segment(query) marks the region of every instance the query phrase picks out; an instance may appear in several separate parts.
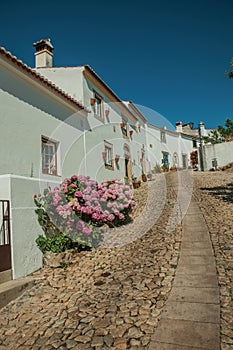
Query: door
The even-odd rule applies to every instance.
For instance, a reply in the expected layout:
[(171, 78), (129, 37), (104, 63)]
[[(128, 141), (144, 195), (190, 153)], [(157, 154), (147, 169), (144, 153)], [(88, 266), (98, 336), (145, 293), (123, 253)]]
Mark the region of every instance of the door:
[(12, 269), (11, 268), (11, 255), (10, 234), (10, 202), (7, 200), (0, 200), (0, 272), (8, 270)]
[(187, 160), (187, 154), (182, 154), (182, 161), (183, 165), (182, 163), (184, 169), (186, 169), (188, 167)]

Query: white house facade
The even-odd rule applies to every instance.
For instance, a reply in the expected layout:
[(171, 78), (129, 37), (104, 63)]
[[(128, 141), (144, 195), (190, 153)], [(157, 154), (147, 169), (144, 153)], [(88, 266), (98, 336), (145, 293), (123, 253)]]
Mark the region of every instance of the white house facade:
[(181, 169), (190, 167), (190, 154), (195, 150), (194, 137), (179, 131), (171, 131), (148, 123), (146, 118), (132, 101), (122, 101), (115, 93), (98, 75), (89, 65), (73, 67), (53, 67), (53, 47), (50, 40), (41, 40), (34, 44), (36, 51), (36, 69), (30, 68), (0, 46), (0, 119), (1, 123), (0, 136), (0, 205), (3, 210), (1, 215), (0, 248), (0, 280), (2, 275), (15, 279), (29, 274), (42, 266), (42, 256), (34, 241), (42, 232), (34, 212), (33, 194), (37, 194), (49, 186), (57, 186), (65, 178), (77, 174), (87, 175), (99, 181), (116, 177), (130, 180), (149, 173), (162, 166), (172, 167)]

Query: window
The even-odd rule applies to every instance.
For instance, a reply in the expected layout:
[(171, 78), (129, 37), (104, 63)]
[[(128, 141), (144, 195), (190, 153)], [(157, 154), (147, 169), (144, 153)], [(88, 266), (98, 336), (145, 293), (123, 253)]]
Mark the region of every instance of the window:
[(197, 148), (197, 140), (193, 140), (193, 148)]
[(95, 117), (99, 118), (99, 119), (103, 120), (103, 99), (96, 93), (94, 93), (94, 98), (95, 100), (93, 108), (94, 109), (94, 113)]
[(43, 137), (42, 138), (42, 171), (44, 174), (57, 175), (57, 155), (58, 143), (47, 138)]
[(105, 159), (105, 168), (109, 169), (114, 170), (113, 161), (113, 145), (110, 143), (106, 141), (104, 143), (104, 147), (105, 153), (104, 151)]
[(166, 136), (165, 131), (161, 131), (160, 136), (161, 142), (166, 143)]

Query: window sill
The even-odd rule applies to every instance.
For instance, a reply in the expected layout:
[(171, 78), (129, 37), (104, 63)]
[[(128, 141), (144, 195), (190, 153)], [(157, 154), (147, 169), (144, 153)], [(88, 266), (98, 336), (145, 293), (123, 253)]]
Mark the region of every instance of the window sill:
[(42, 175), (46, 175), (53, 176), (60, 177), (62, 176), (57, 173), (54, 173), (42, 172)]

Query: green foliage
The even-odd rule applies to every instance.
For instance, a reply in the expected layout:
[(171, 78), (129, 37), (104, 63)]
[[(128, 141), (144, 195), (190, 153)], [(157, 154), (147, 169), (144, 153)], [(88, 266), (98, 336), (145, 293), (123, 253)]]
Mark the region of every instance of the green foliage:
[(164, 163), (161, 167), (162, 171), (164, 172), (168, 172), (169, 170), (169, 165), (166, 163)]
[(61, 261), (60, 263), (60, 267), (64, 269), (68, 268), (67, 267), (67, 262), (65, 261)]
[(69, 249), (74, 248), (75, 244), (70, 238), (65, 235), (61, 233), (59, 234), (54, 235), (51, 237), (46, 237), (42, 235), (39, 235), (36, 240), (36, 243), (39, 248), (43, 254), (46, 252), (50, 251), (54, 253), (58, 253), (63, 252)]
[(218, 126), (217, 130), (215, 130), (211, 131), (209, 135), (205, 137), (203, 137), (204, 142), (207, 143), (216, 144), (224, 142), (228, 142), (233, 140), (233, 120), (227, 118), (225, 122), (225, 127), (220, 125)]

